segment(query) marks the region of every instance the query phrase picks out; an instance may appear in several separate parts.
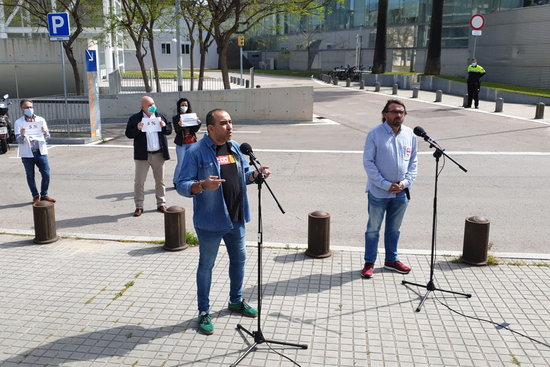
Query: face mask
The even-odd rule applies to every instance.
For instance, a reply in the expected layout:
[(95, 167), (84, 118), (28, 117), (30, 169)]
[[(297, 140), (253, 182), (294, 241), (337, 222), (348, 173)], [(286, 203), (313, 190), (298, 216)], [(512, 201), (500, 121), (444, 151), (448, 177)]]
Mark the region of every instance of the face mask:
[(186, 113), (188, 109), (188, 106), (180, 106), (180, 109), (181, 113)]
[(28, 117), (32, 117), (34, 114), (34, 110), (32, 108), (28, 108), (23, 110), (24, 115)]
[(472, 66), (475, 67), (477, 66), (477, 63), (472, 63)]
[(154, 104), (152, 107), (151, 105), (148, 109), (148, 112), (151, 113), (155, 113), (157, 109), (157, 108)]

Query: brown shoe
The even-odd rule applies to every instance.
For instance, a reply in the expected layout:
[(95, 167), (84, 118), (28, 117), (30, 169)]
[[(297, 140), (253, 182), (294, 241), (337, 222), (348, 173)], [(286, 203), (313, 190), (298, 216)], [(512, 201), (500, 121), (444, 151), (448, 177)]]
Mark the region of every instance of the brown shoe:
[(141, 216), (142, 212), (143, 214), (143, 209), (141, 208), (136, 208), (133, 214), (134, 217), (138, 217)]
[(165, 213), (167, 209), (165, 205), (161, 205), (157, 207), (157, 211), (162, 212), (160, 213)]
[(40, 197), (38, 195), (37, 197), (33, 197), (33, 204), (39, 202), (40, 201)]
[(57, 201), (53, 198), (48, 196), (43, 196), (39, 199), (42, 201), (46, 201), (54, 203)]
[(374, 270), (374, 265), (373, 263), (365, 262), (364, 267), (361, 272), (361, 277), (367, 279), (368, 279), (372, 278)]

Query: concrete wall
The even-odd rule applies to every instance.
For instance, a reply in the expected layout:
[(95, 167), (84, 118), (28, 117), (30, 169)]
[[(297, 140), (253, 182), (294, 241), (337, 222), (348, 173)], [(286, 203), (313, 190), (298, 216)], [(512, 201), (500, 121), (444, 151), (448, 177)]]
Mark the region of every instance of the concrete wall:
[[(53, 42), (43, 38), (9, 38), (0, 40), (0, 94), (8, 93), (14, 97), (18, 96), (22, 98), (48, 95), (63, 94), (63, 84), (62, 63), (60, 55), (61, 49), (59, 42)], [(84, 83), (86, 76), (84, 66), (84, 54), (87, 47), (87, 41), (83, 40), (76, 43), (74, 50), (75, 56), (80, 65), (79, 69)], [(68, 93), (75, 93), (73, 72), (63, 50), (65, 59), (66, 75)]]
[[(154, 93), (147, 94), (154, 99), (159, 111), (170, 117), (176, 114), (175, 106), (178, 99), (184, 97), (190, 100), (194, 111), (204, 121), (207, 112), (215, 108), (221, 108), (227, 110), (235, 121), (244, 120), (279, 121), (311, 121), (313, 116), (313, 87), (287, 87), (283, 88), (264, 88), (209, 91), (197, 91)], [(129, 116), (139, 111), (141, 94), (126, 94), (114, 96), (100, 96), (100, 107), (102, 121), (113, 122), (126, 122)]]
[[(486, 15), (486, 24), (482, 31), (482, 36), (477, 37), (476, 54), (480, 64), (486, 69), (487, 74), (482, 80), (544, 88), (550, 88), (550, 5), (542, 5), (499, 12)], [(473, 53), (473, 36), (470, 40), (470, 49)]]

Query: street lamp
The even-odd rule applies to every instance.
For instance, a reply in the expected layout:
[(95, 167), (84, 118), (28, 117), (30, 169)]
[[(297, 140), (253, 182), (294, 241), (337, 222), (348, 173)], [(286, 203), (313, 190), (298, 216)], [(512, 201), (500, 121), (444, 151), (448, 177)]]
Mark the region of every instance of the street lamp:
[[(177, 67), (177, 71), (178, 91), (183, 91), (182, 82), (182, 65), (181, 44), (180, 21), (179, 16), (176, 21), (176, 38), (172, 40), (176, 42)], [(175, 14), (180, 14), (180, 0), (175, 0)]]

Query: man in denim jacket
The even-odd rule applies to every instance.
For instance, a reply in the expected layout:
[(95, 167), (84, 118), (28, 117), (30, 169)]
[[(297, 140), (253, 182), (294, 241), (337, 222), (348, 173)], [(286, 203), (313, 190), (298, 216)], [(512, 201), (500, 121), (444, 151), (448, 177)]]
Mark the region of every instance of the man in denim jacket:
[[(199, 242), (199, 264), (197, 272), (197, 289), (199, 317), (199, 330), (206, 334), (212, 334), (214, 329), (210, 314), (209, 295), (212, 277), (212, 273), (221, 239), (223, 239), (229, 256), (230, 295), (228, 308), (249, 317), (257, 317), (257, 311), (246, 303), (242, 297), (242, 291), (246, 258), (245, 239), (245, 222), (250, 222), (250, 213), (246, 185), (257, 181), (258, 171), (251, 171), (248, 162), (239, 150), (239, 144), (231, 139), (232, 133), (232, 123), (230, 115), (225, 110), (215, 109), (207, 113), (206, 122), (208, 134), (190, 148), (186, 155), (176, 186), (179, 194), (188, 197), (193, 197), (194, 211), (193, 221)], [(269, 167), (259, 167), (265, 178), (270, 174)]]

